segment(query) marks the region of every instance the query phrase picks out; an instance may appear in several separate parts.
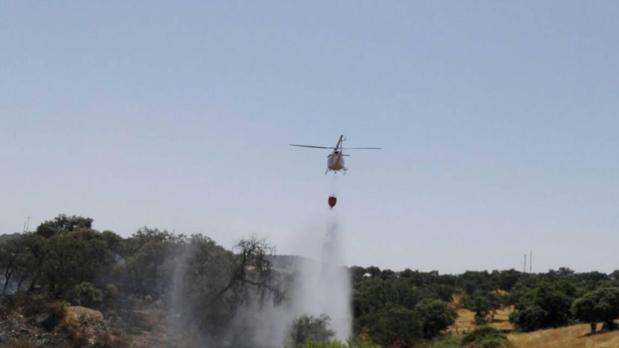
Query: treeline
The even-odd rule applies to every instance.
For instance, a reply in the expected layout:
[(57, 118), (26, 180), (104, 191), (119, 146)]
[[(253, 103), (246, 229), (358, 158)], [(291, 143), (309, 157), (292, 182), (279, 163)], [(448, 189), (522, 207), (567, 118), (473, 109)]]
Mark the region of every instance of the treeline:
[[(253, 239), (243, 240), (232, 250), (226, 250), (208, 238), (200, 235), (183, 236), (156, 229), (142, 228), (128, 238), (123, 238), (110, 231), (93, 230), (91, 218), (61, 215), (41, 224), (35, 231), (0, 236), (0, 282), (1, 290), (0, 316), (15, 311), (34, 317), (60, 305), (80, 305), (100, 310), (118, 326), (131, 330), (142, 325), (135, 310), (144, 306), (160, 304), (174, 316), (174, 325), (180, 331), (198, 336), (202, 332), (209, 332), (209, 342), (222, 346), (250, 347), (252, 342), (238, 337), (230, 330), (236, 325), (246, 326), (245, 332), (251, 335), (251, 326), (236, 316), (240, 309), (252, 305), (281, 301), (283, 296), (278, 289), (280, 280), (272, 271), (268, 258), (271, 249), (264, 241)], [(258, 319), (246, 316), (241, 319), (249, 321)], [(199, 336), (194, 343), (199, 346)]]
[(376, 267), (363, 268), (359, 267), (352, 267), (354, 332), (361, 335), (368, 335), (376, 342), (386, 346), (396, 345), (403, 347), (412, 346), (415, 342), (433, 339), (454, 322), (456, 313), (448, 305), (456, 289), (456, 277), (447, 275), (440, 275), (436, 272), (425, 273), (416, 271), (407, 270), (400, 272), (394, 272), (390, 270), (381, 270)]
[[(0, 316), (14, 310), (33, 317), (64, 304), (79, 305), (101, 310), (110, 321), (129, 330), (140, 325), (135, 309), (148, 305), (159, 305), (167, 310), (182, 337), (198, 337), (193, 346), (200, 346), (200, 335), (207, 331), (209, 342), (224, 347), (256, 347), (250, 338), (263, 319), (258, 309), (285, 303), (290, 295), (294, 275), (289, 272), (278, 272), (272, 266), (271, 247), (263, 241), (254, 239), (243, 240), (232, 250), (226, 250), (207, 237), (178, 235), (152, 228), (142, 228), (126, 239), (110, 231), (96, 231), (90, 218), (61, 215), (38, 226), (35, 231), (0, 236), (0, 283), (1, 289)], [(578, 273), (566, 268), (535, 274), (514, 271), (470, 272), (454, 275), (406, 270), (398, 272), (371, 267), (351, 267), (353, 324), (354, 335), (370, 347), (374, 342), (386, 347), (414, 347), (442, 336), (455, 319), (455, 301), (475, 312), (475, 320), (480, 324), (492, 322), (494, 314), (501, 307), (514, 306), (510, 319), (518, 331), (530, 331), (580, 322), (589, 323), (594, 333), (602, 322), (601, 330), (615, 329), (613, 320), (619, 317), (619, 271), (608, 274), (598, 272)], [(328, 318), (301, 317), (294, 321), (289, 342), (293, 345), (314, 340), (329, 340), (333, 337)], [(482, 337), (491, 331), (485, 330), (470, 337)]]
[(509, 319), (518, 331), (528, 331), (569, 325), (580, 322), (591, 324), (591, 330), (594, 334), (600, 322), (603, 330), (611, 330), (615, 328), (614, 320), (619, 318), (619, 270), (608, 274), (597, 272), (576, 273), (568, 268), (533, 274), (519, 272), (515, 270), (473, 272), (469, 271), (459, 275), (443, 275), (436, 272), (423, 272), (408, 270), (397, 272), (371, 267), (352, 267), (354, 296), (353, 300), (355, 332), (368, 334), (379, 343), (386, 345), (413, 346), (415, 341), (436, 337), (454, 322), (453, 304), (454, 298), (459, 297), (463, 305), (474, 312), (477, 324), (482, 325), (493, 321), (497, 309), (512, 305), (514, 309)]

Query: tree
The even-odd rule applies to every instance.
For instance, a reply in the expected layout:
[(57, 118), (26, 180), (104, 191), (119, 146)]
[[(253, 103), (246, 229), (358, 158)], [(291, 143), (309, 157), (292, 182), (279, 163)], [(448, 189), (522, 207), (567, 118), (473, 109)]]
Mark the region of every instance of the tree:
[(579, 321), (590, 323), (592, 335), (596, 332), (597, 322), (604, 322), (604, 330), (611, 330), (615, 328), (614, 320), (619, 316), (619, 288), (614, 287), (610, 288), (602, 288), (587, 293), (580, 298), (574, 301), (571, 307), (571, 311)]
[(448, 307), (447, 303), (440, 300), (432, 299), (424, 299), (415, 306), (415, 314), (421, 322), (421, 329), (423, 337), (427, 339), (431, 339), (437, 336), (440, 332), (444, 330), (455, 321), (455, 314), (453, 310)]
[[(530, 331), (542, 328), (557, 327), (565, 325), (569, 322), (571, 313), (570, 308), (575, 290), (569, 283), (562, 282), (558, 280), (548, 280), (539, 282), (535, 287), (526, 291), (518, 296), (519, 300), (515, 305), (515, 310), (510, 316), (510, 320), (515, 324), (516, 328), (522, 331)], [(571, 277), (571, 273), (562, 268), (560, 272)]]
[(527, 332), (532, 331), (545, 327), (545, 323), (547, 322), (548, 314), (544, 309), (537, 305), (530, 305), (515, 311), (510, 314), (510, 321), (515, 325), (518, 330)]
[(73, 287), (69, 293), (68, 298), (70, 302), (76, 305), (94, 308), (98, 307), (101, 303), (103, 299), (103, 295), (101, 291), (88, 282), (82, 282)]
[(12, 281), (13, 276), (18, 269), (20, 261), (21, 251), (22, 246), (21, 245), (19, 235), (10, 235), (12, 236), (7, 236), (0, 241), (0, 269), (3, 270), (3, 276), (4, 280), (2, 287), (1, 294), (5, 294)]
[(60, 233), (75, 231), (79, 229), (91, 229), (93, 220), (92, 218), (88, 218), (77, 216), (69, 216), (62, 214), (51, 220), (46, 221), (37, 227), (36, 233), (46, 238), (52, 237)]
[(72, 288), (82, 282), (93, 282), (98, 275), (107, 271), (106, 263), (112, 261), (108, 256), (109, 251), (105, 242), (99, 233), (93, 230), (78, 230), (57, 235), (48, 239), (46, 258), (43, 268), (42, 279), (48, 295), (53, 298), (65, 298)]
[(290, 332), (290, 340), (293, 345), (302, 344), (310, 341), (325, 342), (334, 337), (334, 331), (329, 328), (329, 324), (330, 318), (324, 314), (317, 318), (313, 316), (304, 315), (294, 320)]
[(382, 345), (388, 345), (396, 343), (403, 347), (413, 347), (416, 340), (422, 337), (422, 324), (414, 311), (397, 305), (391, 305), (374, 314), (372, 319), (368, 325), (368, 329), (371, 337), (378, 343)]
[[(188, 240), (176, 245), (170, 252), (169, 260), (161, 269), (167, 276), (162, 278), (175, 285), (165, 291), (170, 294), (176, 311), (183, 314), (180, 324), (183, 330), (209, 332), (209, 340), (216, 346), (252, 347), (252, 341), (246, 338), (255, 334), (252, 330), (256, 330), (256, 321), (260, 320), (259, 311), (245, 309), (252, 308), (261, 308), (269, 301), (278, 305), (283, 299), (283, 294), (272, 270), (269, 258), (272, 249), (266, 241), (254, 238), (240, 241), (232, 252), (219, 246), (210, 239), (202, 236), (193, 236)], [(231, 331), (242, 332), (245, 335), (230, 335)]]
[(475, 312), (475, 321), (479, 324), (486, 323), (488, 315), (491, 315), (492, 319), (494, 316), (494, 312), (501, 306), (501, 302), (497, 294), (493, 291), (477, 291), (471, 296), (467, 296), (464, 301), (465, 307)]

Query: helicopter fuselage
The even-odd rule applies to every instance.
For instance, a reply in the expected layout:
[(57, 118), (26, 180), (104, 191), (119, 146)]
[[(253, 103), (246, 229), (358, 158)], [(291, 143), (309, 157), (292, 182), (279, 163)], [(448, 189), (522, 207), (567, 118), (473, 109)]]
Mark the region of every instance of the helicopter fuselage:
[(332, 171), (336, 172), (342, 170), (346, 171), (344, 160), (344, 154), (340, 151), (333, 151), (332, 153), (328, 155), (327, 164), (328, 171)]

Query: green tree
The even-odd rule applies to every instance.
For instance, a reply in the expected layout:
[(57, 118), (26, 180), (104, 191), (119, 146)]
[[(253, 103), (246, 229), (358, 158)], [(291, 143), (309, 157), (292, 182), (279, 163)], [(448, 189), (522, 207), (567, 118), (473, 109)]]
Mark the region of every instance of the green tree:
[(545, 323), (548, 322), (548, 312), (544, 310), (544, 309), (537, 305), (531, 304), (514, 311), (510, 315), (510, 321), (515, 325), (518, 330), (527, 332), (536, 330), (545, 327)]
[[(565, 326), (569, 321), (571, 316), (570, 307), (573, 300), (572, 294), (576, 291), (573, 286), (568, 283), (555, 279), (540, 282), (533, 288), (528, 290), (519, 296), (519, 301), (515, 306), (515, 311), (510, 315), (510, 319), (519, 331), (530, 331), (542, 328)], [(561, 268), (559, 273), (565, 276), (573, 275), (567, 269)], [(551, 276), (556, 277), (556, 273)]]
[(424, 338), (431, 339), (435, 337), (455, 321), (455, 314), (453, 310), (448, 307), (447, 303), (440, 300), (432, 299), (424, 299), (415, 306), (414, 312), (421, 322), (421, 331)]
[(379, 344), (384, 345), (399, 344), (400, 347), (413, 347), (415, 341), (422, 337), (422, 324), (418, 317), (414, 311), (401, 306), (392, 305), (386, 307), (381, 311), (373, 315), (373, 319), (368, 326), (370, 336)]
[(56, 234), (68, 232), (75, 231), (79, 229), (91, 229), (93, 220), (92, 218), (88, 218), (77, 216), (69, 216), (62, 214), (51, 220), (45, 221), (37, 227), (36, 233), (46, 238), (54, 237)]
[(68, 294), (67, 298), (68, 298), (70, 302), (76, 305), (94, 308), (97, 308), (101, 303), (103, 299), (103, 295), (101, 291), (88, 282), (81, 282), (73, 287)]
[(477, 291), (471, 296), (465, 297), (464, 303), (465, 307), (475, 312), (475, 322), (478, 324), (482, 324), (487, 322), (489, 314), (491, 316), (491, 320), (493, 319), (495, 311), (500, 308), (501, 302), (497, 294), (493, 291)]
[(1, 289), (1, 294), (5, 294), (11, 283), (14, 283), (15, 276), (19, 271), (24, 262), (23, 257), (24, 253), (22, 252), (23, 246), (22, 239), (18, 233), (14, 235), (10, 235), (4, 236), (0, 241), (0, 270), (4, 270), (2, 275), (4, 279)]
[(325, 342), (333, 338), (335, 333), (329, 327), (330, 318), (324, 314), (317, 318), (313, 316), (304, 315), (294, 320), (290, 332), (289, 339), (293, 345), (303, 344), (309, 341), (316, 342)]
[(619, 288), (602, 288), (587, 293), (578, 299), (574, 301), (571, 307), (571, 311), (577, 319), (583, 322), (590, 323), (592, 333), (596, 333), (597, 322), (604, 322), (604, 330), (610, 330), (615, 328), (614, 320), (619, 316)]

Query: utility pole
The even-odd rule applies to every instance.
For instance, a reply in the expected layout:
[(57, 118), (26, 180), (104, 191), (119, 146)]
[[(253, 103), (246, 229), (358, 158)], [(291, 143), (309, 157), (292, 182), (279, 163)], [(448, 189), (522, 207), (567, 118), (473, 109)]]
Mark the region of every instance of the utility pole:
[(527, 253), (523, 254), (524, 258), (524, 262), (523, 273), (526, 273), (527, 271), (527, 254), (525, 254)]
[(532, 256), (533, 254), (531, 249), (529, 256), (529, 273), (532, 273)]

